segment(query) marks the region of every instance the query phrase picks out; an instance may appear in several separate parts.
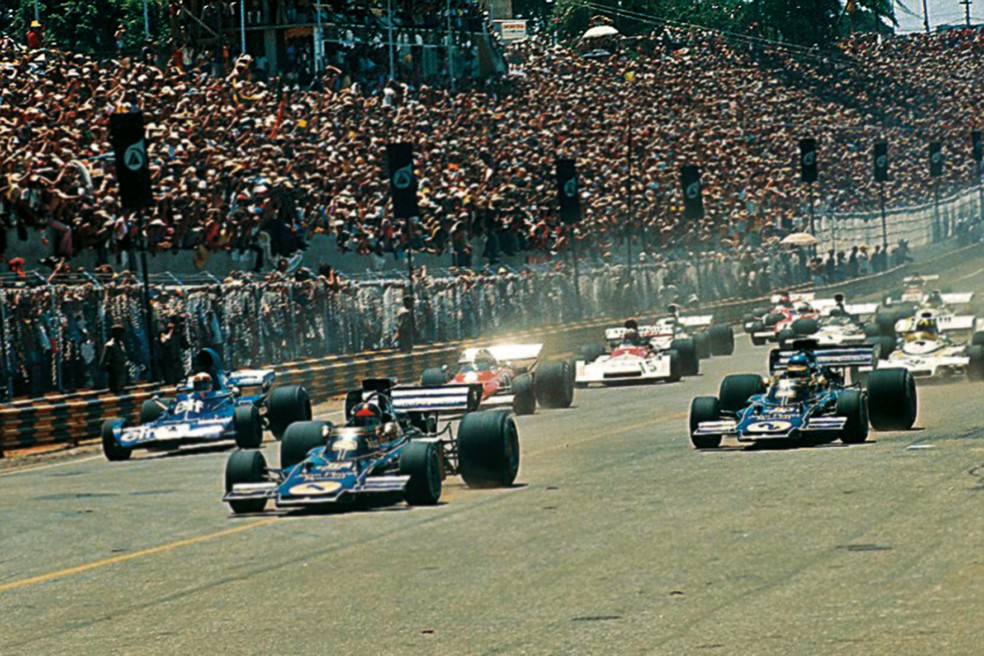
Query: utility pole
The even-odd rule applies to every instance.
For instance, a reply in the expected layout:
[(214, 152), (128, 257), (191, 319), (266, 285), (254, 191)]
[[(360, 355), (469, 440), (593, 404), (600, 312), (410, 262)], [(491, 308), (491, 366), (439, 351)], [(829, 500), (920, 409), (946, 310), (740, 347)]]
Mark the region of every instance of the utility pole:
[(625, 228), (627, 267), (630, 274), (632, 266), (632, 229), (634, 218), (634, 204), (632, 170), (632, 132), (633, 114), (630, 108), (627, 119), (627, 146), (626, 151), (627, 177), (627, 199), (628, 215)]
[(930, 26), (928, 10), (928, 0), (923, 0), (924, 21), (925, 31), (927, 35), (930, 34)]
[(965, 8), (966, 27), (971, 27), (971, 10), (972, 0), (960, 0), (959, 4), (963, 5)]

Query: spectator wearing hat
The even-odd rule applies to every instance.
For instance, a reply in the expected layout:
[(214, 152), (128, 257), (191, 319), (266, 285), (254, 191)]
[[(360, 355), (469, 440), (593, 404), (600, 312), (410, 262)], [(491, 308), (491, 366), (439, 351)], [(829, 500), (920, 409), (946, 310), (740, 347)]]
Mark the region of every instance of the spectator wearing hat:
[(33, 50), (37, 50), (43, 48), (43, 33), (41, 25), (39, 21), (35, 20), (31, 22), (29, 30), (26, 36), (26, 41), (28, 49)]
[(164, 382), (168, 385), (175, 385), (185, 377), (184, 358), (184, 350), (191, 347), (186, 335), (184, 320), (180, 315), (169, 321), (166, 328), (160, 335), (161, 347), (161, 370)]
[(108, 386), (111, 391), (118, 394), (124, 390), (128, 382), (129, 361), (124, 342), (125, 329), (122, 325), (116, 324), (111, 327), (111, 337), (105, 344), (100, 362), (100, 368), (107, 373)]

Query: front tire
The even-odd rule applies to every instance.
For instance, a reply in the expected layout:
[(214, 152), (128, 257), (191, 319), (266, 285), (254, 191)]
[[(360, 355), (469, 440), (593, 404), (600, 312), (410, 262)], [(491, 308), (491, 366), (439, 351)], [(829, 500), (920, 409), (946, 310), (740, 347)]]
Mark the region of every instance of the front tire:
[(128, 460), (132, 454), (132, 449), (120, 446), (117, 442), (114, 435), (114, 429), (117, 424), (126, 425), (118, 419), (108, 419), (103, 422), (101, 430), (101, 437), (103, 453), (108, 461), (115, 462)]
[(722, 440), (721, 435), (694, 435), (700, 423), (711, 421), (720, 421), (721, 411), (719, 400), (712, 396), (702, 396), (693, 398), (691, 403), (689, 419), (690, 440), (695, 449), (701, 450), (718, 448)]
[(333, 425), (329, 422), (319, 421), (306, 421), (292, 423), (284, 434), (280, 449), (280, 465), (282, 470), (286, 470), (296, 465), (306, 459), (307, 455), (312, 449), (325, 446)]
[(715, 325), (710, 328), (709, 332), (712, 354), (716, 356), (729, 356), (733, 354), (735, 346), (733, 328), (729, 325)]
[(529, 374), (522, 374), (512, 379), (513, 406), (513, 410), (516, 415), (531, 415), (535, 413), (536, 407), (536, 397), (533, 379)]
[(846, 422), (840, 437), (841, 442), (845, 444), (858, 444), (866, 441), (869, 433), (869, 421), (866, 400), (862, 392), (856, 389), (846, 389), (837, 397), (836, 410), (837, 416), (847, 418)]
[(276, 439), (280, 440), (291, 423), (303, 421), (309, 421), (312, 416), (312, 410), (310, 398), (304, 387), (297, 385), (291, 385), (273, 389), (267, 401), (267, 418), (269, 422), (271, 432)]
[(719, 393), (719, 403), (722, 411), (735, 413), (745, 408), (751, 397), (766, 392), (766, 386), (762, 377), (756, 374), (735, 374), (726, 376), (720, 384)]
[(698, 332), (693, 335), (693, 339), (697, 355), (699, 360), (708, 359), (711, 357), (712, 353), (711, 345), (709, 336), (707, 332)]
[(868, 407), (871, 426), (879, 431), (908, 430), (914, 425), (917, 414), (917, 393), (914, 379), (907, 370), (899, 368), (877, 369), (870, 374), (868, 381)]
[(677, 351), (680, 361), (680, 372), (681, 376), (695, 376), (699, 374), (699, 360), (694, 340), (690, 338), (675, 339), (671, 342), (670, 349)]
[(262, 418), (258, 407), (254, 405), (236, 407), (233, 418), (233, 427), (237, 446), (242, 449), (256, 449), (261, 446), (263, 434)]
[(967, 348), (967, 354), (969, 361), (966, 368), (966, 375), (969, 381), (979, 381), (984, 380), (984, 346), (973, 344)]
[(476, 488), (509, 487), (514, 482), (518, 472), (520, 461), (520, 448), (518, 432), (514, 420), (504, 412), (471, 412), (463, 417), (459, 426), (457, 438), (459, 469), (462, 478), (469, 487)]
[(409, 443), (400, 454), (399, 466), (400, 474), (410, 476), (404, 491), (404, 497), (407, 504), (414, 506), (429, 506), (437, 504), (440, 499), (442, 490), (442, 470), (439, 450), (435, 443), (414, 440)]
[[(242, 483), (258, 483), (266, 481), (266, 462), (262, 452), (256, 450), (240, 451), (233, 452), (227, 462), (225, 473), (225, 487), (226, 493), (231, 492), (234, 485)], [(229, 505), (233, 512), (237, 514), (245, 514), (262, 512), (266, 508), (267, 498), (258, 499), (230, 500)]]

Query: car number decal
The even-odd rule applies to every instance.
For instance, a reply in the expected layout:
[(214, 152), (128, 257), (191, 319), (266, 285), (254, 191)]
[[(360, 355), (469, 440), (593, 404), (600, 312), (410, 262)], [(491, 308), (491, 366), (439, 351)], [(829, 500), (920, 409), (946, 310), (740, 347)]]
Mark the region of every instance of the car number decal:
[(292, 486), (289, 491), (290, 495), (304, 496), (323, 495), (334, 493), (342, 487), (341, 483), (332, 481), (322, 481), (314, 483), (305, 483)]
[(785, 421), (762, 421), (750, 424), (746, 428), (747, 432), (762, 433), (767, 433), (787, 431), (792, 427), (792, 423)]

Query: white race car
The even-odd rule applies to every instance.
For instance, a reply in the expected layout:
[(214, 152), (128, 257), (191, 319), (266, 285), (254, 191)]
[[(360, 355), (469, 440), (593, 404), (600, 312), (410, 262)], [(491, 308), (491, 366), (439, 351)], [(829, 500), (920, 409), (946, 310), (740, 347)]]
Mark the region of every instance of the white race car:
[(683, 375), (695, 375), (700, 368), (693, 340), (689, 338), (676, 340), (672, 343), (680, 349), (657, 350), (648, 340), (657, 335), (650, 330), (651, 326), (642, 326), (638, 329), (622, 328), (610, 328), (605, 331), (605, 337), (609, 345), (608, 349), (602, 348), (582, 347), (582, 358), (576, 361), (575, 374), (575, 383), (582, 387), (591, 384), (606, 384), (634, 382), (677, 381)]
[(977, 318), (969, 315), (955, 315), (933, 309), (921, 309), (915, 316), (897, 321), (895, 328), (898, 338), (895, 348), (890, 354), (883, 353), (876, 366), (880, 368), (890, 367), (907, 369), (913, 377), (947, 379), (964, 374), (970, 380), (984, 380), (984, 332), (977, 332)]

